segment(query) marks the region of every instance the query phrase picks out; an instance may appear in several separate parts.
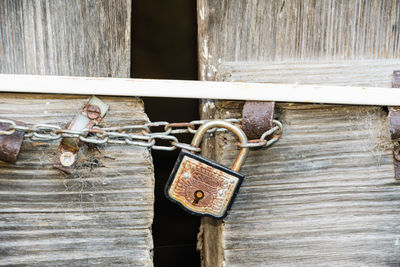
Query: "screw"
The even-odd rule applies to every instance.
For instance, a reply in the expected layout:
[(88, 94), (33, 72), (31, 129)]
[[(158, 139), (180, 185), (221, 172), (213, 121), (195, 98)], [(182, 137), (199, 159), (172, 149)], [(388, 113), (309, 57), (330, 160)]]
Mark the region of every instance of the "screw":
[(98, 106), (94, 105), (88, 105), (87, 110), (87, 117), (92, 120), (99, 118), (101, 114), (100, 108)]
[(70, 167), (75, 161), (75, 155), (71, 152), (65, 152), (61, 154), (60, 158), (60, 162), (62, 166), (66, 167)]

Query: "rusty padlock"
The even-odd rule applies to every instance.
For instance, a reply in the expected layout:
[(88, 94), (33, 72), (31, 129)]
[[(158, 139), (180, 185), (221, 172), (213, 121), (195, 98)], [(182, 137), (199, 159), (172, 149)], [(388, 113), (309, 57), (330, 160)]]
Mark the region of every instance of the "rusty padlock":
[[(175, 202), (187, 211), (195, 215), (212, 217), (216, 219), (222, 219), (226, 217), (245, 175), (238, 173), (246, 158), (248, 153), (248, 148), (242, 148), (233, 165), (232, 170), (211, 160), (202, 157), (186, 150), (182, 150), (166, 185), (165, 190), (166, 195), (171, 201)], [(237, 126), (229, 122), (216, 120), (208, 122), (202, 125), (195, 134), (191, 143), (191, 147), (198, 148), (201, 142), (203, 137), (209, 129), (216, 128), (224, 128), (231, 131), (238, 137), (241, 144), (247, 143), (247, 138), (244, 132)]]

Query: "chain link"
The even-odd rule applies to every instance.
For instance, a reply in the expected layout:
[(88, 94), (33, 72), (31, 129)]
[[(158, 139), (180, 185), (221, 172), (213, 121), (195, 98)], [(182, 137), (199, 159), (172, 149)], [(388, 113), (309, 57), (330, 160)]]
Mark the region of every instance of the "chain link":
[[(245, 147), (250, 148), (255, 148), (262, 147), (266, 146), (267, 147), (278, 141), (282, 134), (282, 123), (276, 120), (273, 120), (273, 123), (274, 127), (267, 131), (263, 133), (260, 139), (249, 140), (247, 144), (239, 144), (240, 147), (245, 148)], [(272, 134), (272, 137), (268, 139), (267, 137), (271, 136)]]
[[(23, 132), (26, 140), (30, 142), (49, 142), (56, 141), (62, 138), (79, 138), (82, 142), (94, 144), (124, 144), (131, 145), (159, 150), (170, 151), (180, 148), (195, 152), (201, 152), (200, 148), (189, 145), (191, 144), (181, 143), (175, 135), (184, 134), (196, 134), (198, 127), (211, 120), (197, 120), (189, 122), (177, 123), (171, 123), (164, 121), (154, 122), (150, 122), (143, 125), (126, 125), (119, 127), (112, 127), (104, 128), (94, 127), (90, 129), (84, 129), (80, 131), (65, 129), (61, 129), (58, 125), (41, 124), (37, 124), (30, 126), (25, 126), (17, 125), (14, 121), (6, 119), (0, 119), (0, 124), (7, 130), (0, 130), (0, 135), (11, 135), (16, 131)], [(282, 133), (282, 125), (279, 121), (275, 120), (273, 122), (274, 127), (267, 131), (258, 139), (254, 140), (250, 140), (245, 144), (239, 144), (238, 147), (246, 147), (250, 148), (267, 147), (278, 141)], [(213, 128), (206, 132), (210, 134), (227, 131), (229, 131), (223, 128)], [(226, 119), (225, 121), (235, 124), (241, 124), (241, 119)], [(162, 128), (162, 131), (154, 131), (158, 128)], [(161, 145), (167, 141), (168, 145)]]

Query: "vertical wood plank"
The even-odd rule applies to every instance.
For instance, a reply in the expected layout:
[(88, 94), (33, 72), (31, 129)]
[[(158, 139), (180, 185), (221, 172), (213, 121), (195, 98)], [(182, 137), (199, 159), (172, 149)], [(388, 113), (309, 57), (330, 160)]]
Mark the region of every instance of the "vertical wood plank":
[[(284, 134), (281, 140), (271, 148), (251, 152), (242, 170), (246, 177), (230, 215), (221, 223), (207, 218), (202, 219), (199, 240), (203, 266), (395, 266), (400, 264), (398, 249), (399, 224), (398, 197), (400, 188), (393, 178), (392, 163), (385, 111), (377, 107), (359, 107), (332, 105), (299, 105), (281, 103), (277, 105), (277, 116), (284, 124)], [(199, 73), (202, 80), (321, 84), (333, 84), (390, 87), (390, 77), (394, 67), (398, 65), (399, 41), (400, 1), (355, 0), (325, 1), (222, 1), (198, 0), (199, 42)], [(237, 154), (234, 138), (229, 135), (220, 134), (205, 143), (207, 155), (228, 166)], [(242, 101), (203, 101), (201, 112), (203, 119), (240, 117)]]
[(110, 1), (82, 0), (65, 1), (61, 0), (37, 0), (33, 1), (25, 0), (0, 0), (0, 57), (1, 61), (0, 68), (0, 73), (21, 74), (31, 74), (81, 76), (130, 77), (130, 37), (131, 1), (127, 0)]
[[(81, 266), (152, 266), (152, 247), (151, 227), (153, 215), (153, 198), (154, 179), (151, 155), (147, 149), (120, 145), (83, 146), (77, 169), (73, 175), (67, 175), (51, 167), (59, 143), (40, 143), (24, 143), (18, 162), (14, 165), (0, 162), (0, 265)], [(131, 0), (110, 1), (78, 0), (67, 1), (59, 0), (0, 0), (0, 73), (91, 76), (130, 77), (130, 28)], [(33, 95), (21, 94), (0, 94), (0, 115), (32, 123), (46, 123), (66, 126), (74, 115), (78, 113), (87, 101), (87, 97), (75, 96)], [(103, 127), (129, 124), (140, 124), (148, 121), (141, 99), (125, 98), (101, 97), (111, 108), (102, 123)]]

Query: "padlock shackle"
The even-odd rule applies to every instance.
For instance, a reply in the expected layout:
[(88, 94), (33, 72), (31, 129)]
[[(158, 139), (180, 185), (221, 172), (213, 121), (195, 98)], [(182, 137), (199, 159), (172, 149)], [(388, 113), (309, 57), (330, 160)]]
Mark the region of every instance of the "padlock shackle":
[[(191, 144), (191, 146), (195, 147), (199, 147), (202, 141), (203, 137), (207, 131), (213, 128), (224, 128), (234, 133), (238, 138), (241, 144), (246, 144), (248, 141), (247, 137), (241, 128), (229, 122), (220, 120), (214, 120), (207, 122), (200, 126), (193, 138)], [(242, 147), (232, 167), (232, 171), (238, 172), (246, 160), (249, 149), (244, 147)]]

